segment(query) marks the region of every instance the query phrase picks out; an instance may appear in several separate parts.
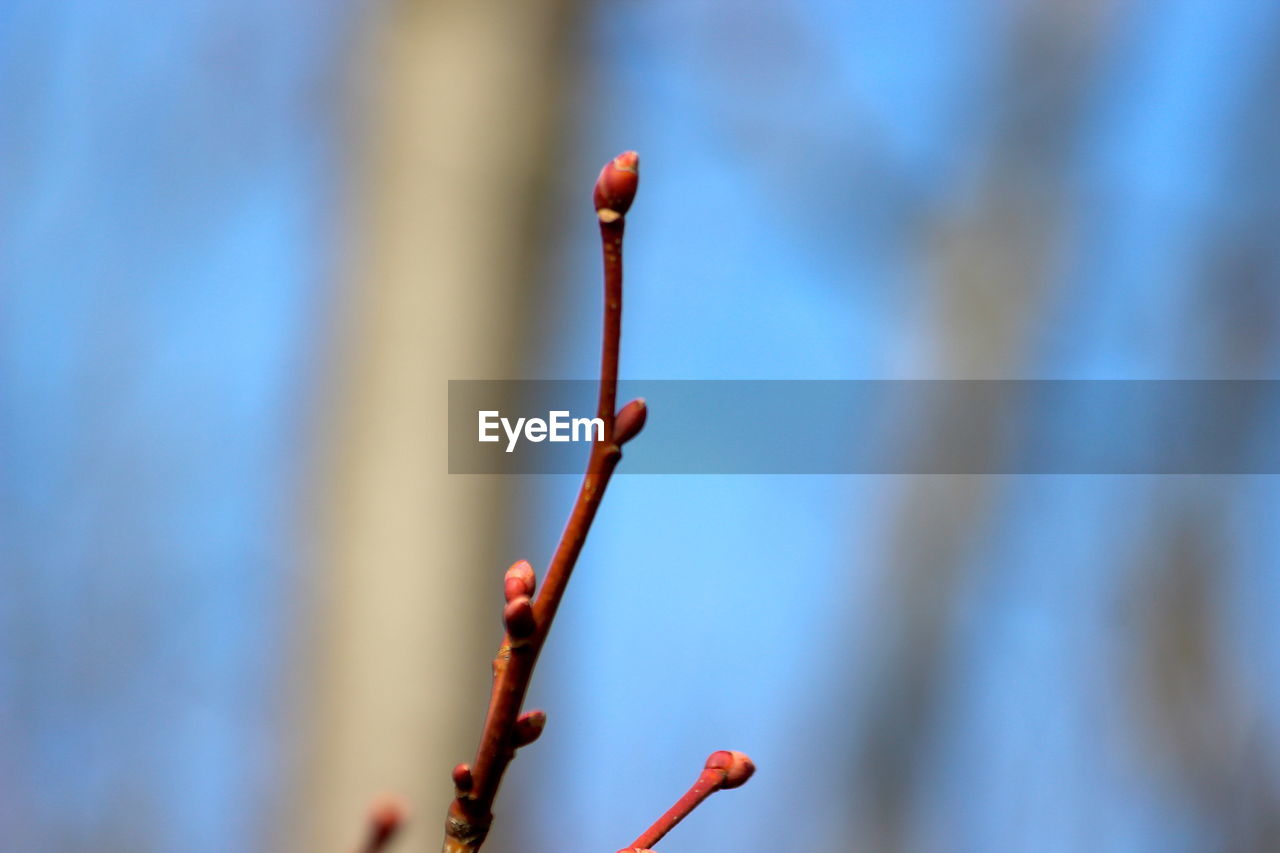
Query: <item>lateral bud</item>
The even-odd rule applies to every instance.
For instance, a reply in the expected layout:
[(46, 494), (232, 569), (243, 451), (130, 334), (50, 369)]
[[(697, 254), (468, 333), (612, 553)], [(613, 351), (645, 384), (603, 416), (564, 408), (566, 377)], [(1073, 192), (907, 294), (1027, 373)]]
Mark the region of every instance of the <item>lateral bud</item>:
[(742, 752), (721, 750), (710, 755), (705, 765), (705, 769), (722, 771), (724, 776), (720, 789), (730, 789), (738, 787), (745, 783), (754, 773), (755, 767), (751, 759)]
[(469, 765), (466, 762), (457, 764), (453, 769), (452, 774), (452, 780), (459, 795), (465, 794), (472, 789), (474, 782), (472, 771)]
[(520, 596), (508, 602), (504, 609), (503, 618), (507, 631), (513, 641), (526, 640), (534, 634), (536, 626), (531, 600), (526, 596)]
[(524, 559), (513, 564), (506, 572), (504, 578), (504, 596), (506, 601), (510, 602), (520, 597), (532, 597), (536, 587), (536, 575), (530, 563)]
[(647, 404), (643, 398), (638, 398), (628, 403), (620, 409), (615, 417), (614, 432), (614, 442), (620, 446), (628, 442), (639, 434), (647, 420)]
[(607, 223), (616, 221), (626, 214), (634, 199), (638, 184), (638, 154), (634, 151), (627, 151), (618, 155), (603, 167), (595, 186), (593, 196), (594, 206), (601, 221)]
[(536, 740), (541, 734), (546, 724), (546, 713), (541, 710), (533, 710), (519, 714), (514, 727), (514, 744), (517, 748), (525, 746)]

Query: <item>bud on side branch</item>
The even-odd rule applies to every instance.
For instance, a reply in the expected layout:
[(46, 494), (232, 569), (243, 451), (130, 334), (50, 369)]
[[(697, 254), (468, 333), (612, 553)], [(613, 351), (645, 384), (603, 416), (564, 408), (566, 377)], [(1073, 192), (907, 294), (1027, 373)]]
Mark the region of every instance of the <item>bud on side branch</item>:
[(532, 566), (526, 560), (520, 560), (511, 566), (504, 575), (504, 596), (506, 601), (510, 602), (519, 597), (531, 597), (535, 591), (536, 579)]
[(545, 727), (547, 718), (545, 712), (541, 710), (532, 710), (521, 714), (517, 719), (514, 729), (514, 744), (517, 748), (525, 746), (536, 740), (541, 734)]
[(613, 441), (619, 446), (623, 445), (635, 437), (643, 428), (647, 419), (647, 406), (644, 398), (639, 398), (628, 403), (620, 409), (616, 416)]
[(653, 847), (676, 825), (686, 817), (701, 803), (717, 790), (739, 787), (749, 779), (754, 771), (754, 764), (744, 753), (733, 751), (717, 751), (709, 756), (699, 777), (688, 791), (626, 850), (647, 849)]
[(459, 795), (463, 795), (471, 791), (474, 783), (473, 775), (470, 766), (466, 763), (461, 763), (456, 765), (451, 774), (456, 790)]
[(754, 773), (755, 767), (750, 758), (740, 751), (722, 751), (711, 754), (705, 765), (706, 770), (720, 771), (724, 772), (724, 780), (719, 787), (726, 790), (738, 787), (745, 783)]
[(536, 624), (531, 602), (527, 596), (521, 596), (510, 601), (504, 609), (503, 618), (508, 633), (513, 641), (525, 640), (534, 635), (536, 628)]

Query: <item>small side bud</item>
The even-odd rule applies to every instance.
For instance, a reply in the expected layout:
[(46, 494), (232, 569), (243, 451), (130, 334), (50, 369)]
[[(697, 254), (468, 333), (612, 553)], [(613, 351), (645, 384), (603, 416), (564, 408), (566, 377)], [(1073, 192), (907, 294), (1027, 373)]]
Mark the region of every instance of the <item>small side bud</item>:
[(620, 409), (615, 418), (614, 435), (614, 442), (620, 446), (630, 441), (642, 430), (647, 420), (647, 404), (643, 398), (638, 398), (628, 403)]
[(515, 747), (519, 748), (530, 744), (540, 736), (545, 727), (547, 718), (545, 712), (541, 710), (533, 710), (520, 714), (515, 723), (514, 734)]
[(719, 786), (723, 789), (730, 789), (738, 787), (745, 783), (751, 777), (755, 770), (754, 762), (742, 752), (721, 750), (716, 752), (709, 756), (704, 769), (723, 771), (725, 780)]
[(534, 615), (530, 599), (526, 595), (510, 600), (504, 609), (503, 618), (507, 630), (512, 640), (521, 640), (529, 638), (534, 634), (536, 626)]
[(536, 587), (536, 576), (531, 564), (525, 560), (520, 560), (513, 564), (506, 572), (504, 578), (504, 596), (506, 601), (510, 602), (520, 597), (532, 597)]
[(597, 214), (602, 222), (612, 222), (624, 216), (634, 200), (638, 184), (638, 154), (633, 151), (627, 151), (617, 156), (603, 167), (595, 186), (593, 200)]
[(463, 794), (468, 792), (472, 789), (474, 782), (472, 771), (469, 765), (466, 762), (457, 764), (453, 769), (451, 776), (456, 789), (459, 794)]

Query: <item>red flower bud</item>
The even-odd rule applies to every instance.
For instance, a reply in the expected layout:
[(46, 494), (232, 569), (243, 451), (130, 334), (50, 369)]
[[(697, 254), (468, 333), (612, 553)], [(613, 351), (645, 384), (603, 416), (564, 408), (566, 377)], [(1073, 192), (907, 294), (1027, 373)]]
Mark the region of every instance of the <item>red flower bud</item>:
[(616, 415), (614, 431), (614, 442), (620, 446), (634, 438), (643, 428), (647, 419), (647, 406), (644, 398), (639, 398), (626, 404)]
[(546, 713), (541, 710), (535, 710), (522, 713), (517, 719), (514, 731), (516, 747), (522, 747), (536, 740), (542, 732), (546, 723)]
[(461, 763), (456, 765), (452, 772), (452, 779), (457, 790), (464, 793), (471, 790), (474, 782), (472, 772), (468, 763)]
[(634, 199), (638, 184), (638, 155), (633, 151), (628, 151), (619, 155), (604, 166), (596, 183), (593, 196), (594, 205), (600, 219), (605, 222), (615, 221), (626, 213)]
[(740, 786), (746, 782), (754, 772), (755, 768), (751, 759), (742, 752), (722, 750), (714, 753), (709, 757), (705, 765), (706, 769), (723, 771), (725, 775), (720, 788), (725, 789), (731, 789)]
[(504, 609), (503, 617), (505, 626), (512, 640), (521, 640), (526, 639), (534, 634), (536, 624), (530, 600), (527, 596), (521, 596), (509, 602)]
[(532, 567), (526, 560), (520, 560), (513, 564), (504, 575), (504, 596), (506, 601), (510, 602), (519, 597), (532, 597), (536, 587), (536, 577)]

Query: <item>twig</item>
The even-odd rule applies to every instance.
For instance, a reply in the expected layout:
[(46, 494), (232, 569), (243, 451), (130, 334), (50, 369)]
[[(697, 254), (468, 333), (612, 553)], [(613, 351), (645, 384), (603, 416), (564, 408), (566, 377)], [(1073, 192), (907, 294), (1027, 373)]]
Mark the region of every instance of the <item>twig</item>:
[(714, 792), (738, 787), (746, 782), (754, 772), (754, 764), (744, 753), (733, 751), (718, 751), (709, 756), (701, 773), (691, 788), (666, 812), (628, 847), (618, 851), (618, 853), (646, 853), (673, 828)]
[(406, 810), (399, 800), (392, 797), (378, 799), (370, 809), (367, 820), (366, 835), (357, 853), (380, 853), (385, 850), (404, 824), (406, 817)]
[(535, 665), (610, 478), (621, 457), (621, 446), (640, 432), (647, 414), (644, 400), (633, 401), (615, 414), (622, 297), (622, 243), (626, 214), (635, 195), (638, 179), (638, 156), (627, 151), (606, 164), (597, 181), (593, 198), (599, 223), (604, 259), (604, 309), (603, 340), (597, 414), (604, 424), (603, 439), (593, 443), (584, 479), (565, 529), (550, 564), (542, 591), (534, 601), (535, 579), (532, 567), (523, 560), (509, 568), (504, 579), (506, 636), (494, 660), (491, 698), (474, 764), (459, 764), (454, 770), (455, 797), (448, 811), (443, 853), (473, 853), (481, 848), (492, 822), (492, 806), (503, 775), (517, 748), (532, 742), (540, 733), (547, 717), (540, 711), (520, 712)]

